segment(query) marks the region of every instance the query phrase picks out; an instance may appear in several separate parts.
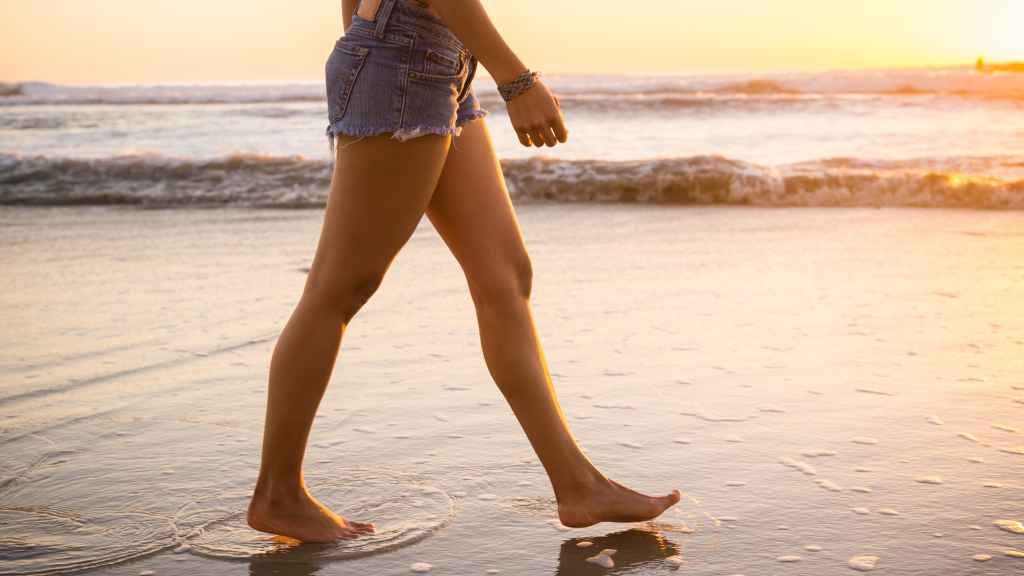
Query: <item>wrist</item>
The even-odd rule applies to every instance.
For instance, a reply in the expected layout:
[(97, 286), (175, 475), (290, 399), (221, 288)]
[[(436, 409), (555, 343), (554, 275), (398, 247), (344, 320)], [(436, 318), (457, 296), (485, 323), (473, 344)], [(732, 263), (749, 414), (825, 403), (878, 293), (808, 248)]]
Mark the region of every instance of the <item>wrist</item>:
[(518, 65), (499, 70), (493, 72), (492, 76), (497, 85), (501, 85), (511, 82), (521, 75), (529, 71), (527, 67), (521, 63), (517, 63)]
[(497, 89), (500, 95), (506, 103), (520, 95), (532, 89), (538, 80), (539, 72), (527, 70), (509, 82), (497, 85)]

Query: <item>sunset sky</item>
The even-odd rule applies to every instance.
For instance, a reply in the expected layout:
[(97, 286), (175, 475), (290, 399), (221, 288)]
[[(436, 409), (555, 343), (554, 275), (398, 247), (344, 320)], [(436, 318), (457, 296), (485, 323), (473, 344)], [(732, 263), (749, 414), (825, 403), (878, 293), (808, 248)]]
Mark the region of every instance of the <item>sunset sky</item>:
[[(549, 73), (643, 73), (714, 72), (935, 65), (972, 62), (980, 54), (991, 60), (1024, 59), (1024, 0), (715, 0), (647, 0), (640, 2), (601, 0), (485, 0), (485, 6), (511, 46), (530, 67)], [(323, 74), (323, 64), (341, 27), (339, 0), (0, 0), (0, 81), (39, 80), (70, 84), (134, 83), (317, 81)]]

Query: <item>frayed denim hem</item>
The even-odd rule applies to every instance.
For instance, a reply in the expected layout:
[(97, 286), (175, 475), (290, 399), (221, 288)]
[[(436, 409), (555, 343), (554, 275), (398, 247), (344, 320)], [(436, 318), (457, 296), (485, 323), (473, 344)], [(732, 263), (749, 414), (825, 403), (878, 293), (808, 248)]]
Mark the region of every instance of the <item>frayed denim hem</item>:
[(416, 137), (431, 134), (459, 136), (463, 127), (459, 125), (453, 127), (419, 126), (408, 128), (403, 128), (397, 131), (389, 128), (364, 127), (348, 128), (343, 129), (334, 124), (325, 129), (331, 153), (335, 153), (335, 138), (340, 134), (363, 138), (383, 134), (392, 133), (392, 138), (403, 142)]
[(488, 110), (481, 108), (473, 111), (469, 114), (463, 117), (458, 118), (456, 122), (456, 126), (460, 128), (469, 122), (477, 119), (482, 118), (488, 115)]

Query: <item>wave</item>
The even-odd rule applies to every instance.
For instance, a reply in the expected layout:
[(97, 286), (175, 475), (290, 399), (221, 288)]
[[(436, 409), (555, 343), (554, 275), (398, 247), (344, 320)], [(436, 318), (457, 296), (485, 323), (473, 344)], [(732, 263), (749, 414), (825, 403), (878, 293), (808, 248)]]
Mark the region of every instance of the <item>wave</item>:
[[(568, 160), (540, 157), (501, 161), (511, 195), (516, 200), (547, 200), (563, 202), (611, 202), (665, 204), (718, 204), (764, 206), (901, 206), (991, 209), (1024, 209), (1024, 179), (1021, 175), (1022, 158), (992, 157), (882, 161), (840, 158), (772, 167), (716, 156), (701, 156), (630, 161)], [(332, 170), (331, 162), (300, 157), (236, 154), (224, 158), (205, 160), (172, 158), (154, 155), (133, 155), (96, 159), (53, 158), (0, 155), (0, 205), (45, 206), (86, 205), (127, 205), (148, 208), (237, 206), (260, 208), (317, 208), (325, 205)], [(993, 175), (1002, 169), (1003, 177)]]
[[(803, 100), (819, 98), (865, 96), (886, 97), (937, 96), (1024, 99), (1024, 74), (979, 72), (970, 68), (845, 71), (732, 75), (625, 76), (551, 75), (543, 78), (564, 101), (584, 106), (615, 101), (629, 103), (666, 102), (670, 103), (715, 102), (749, 99)], [(325, 101), (323, 82), (255, 85), (67, 86), (36, 82), (15, 84), (0, 84), (0, 106), (65, 105), (196, 105), (239, 103), (321, 103)], [(501, 103), (493, 84), (484, 77), (474, 85), (478, 95), (490, 102)]]

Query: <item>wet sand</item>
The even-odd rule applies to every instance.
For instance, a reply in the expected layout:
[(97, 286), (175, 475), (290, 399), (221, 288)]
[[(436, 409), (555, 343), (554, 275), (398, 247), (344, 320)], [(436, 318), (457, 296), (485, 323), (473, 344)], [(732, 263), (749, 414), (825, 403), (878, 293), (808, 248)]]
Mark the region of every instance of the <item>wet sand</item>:
[(534, 311), (553, 376), (574, 432), (595, 462), (615, 479), (646, 491), (684, 490), (684, 502), (654, 523), (573, 530), (558, 525), (547, 480), (484, 367), (465, 279), (432, 228), (425, 221), (396, 262), (379, 292), (352, 324), (312, 435), (306, 468), (313, 491), (343, 514), (379, 522), (381, 535), (338, 546), (295, 546), (245, 529), (241, 508), (256, 473), (269, 352), (300, 291), (319, 230), (321, 211), (250, 210), (3, 209), (0, 213), (0, 447), (0, 574), (32, 574), (93, 568), (95, 574), (410, 574), (414, 565), (430, 564), (432, 574), (747, 574), (1015, 574), (1023, 570), (1024, 368), (1024, 222), (1017, 213), (933, 210), (683, 208), (630, 206), (524, 204), (519, 214), (535, 267)]

